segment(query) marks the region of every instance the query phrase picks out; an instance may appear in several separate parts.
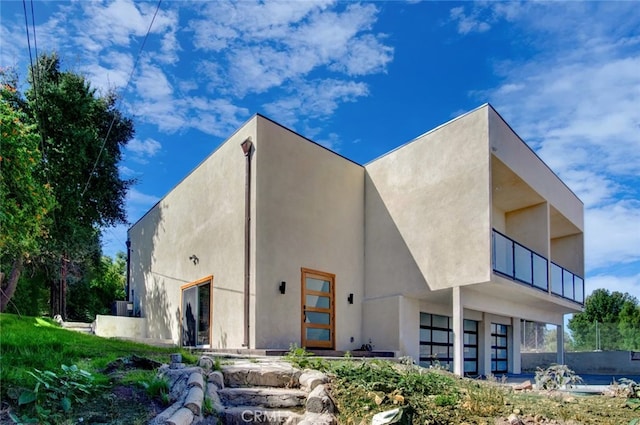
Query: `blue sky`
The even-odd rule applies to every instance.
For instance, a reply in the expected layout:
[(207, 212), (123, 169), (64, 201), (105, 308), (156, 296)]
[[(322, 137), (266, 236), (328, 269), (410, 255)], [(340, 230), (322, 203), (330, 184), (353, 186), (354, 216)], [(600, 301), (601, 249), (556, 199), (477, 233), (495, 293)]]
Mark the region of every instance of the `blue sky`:
[[(123, 177), (139, 180), (126, 199), (129, 222), (135, 222), (252, 114), (263, 114), (357, 162), (364, 163), (453, 118), (489, 101), (515, 130), (585, 203), (586, 294), (599, 287), (626, 292), (640, 298), (640, 9), (638, 2), (357, 2), (309, 1), (286, 2), (162, 1), (135, 71), (133, 67), (158, 3), (119, 1), (26, 1), (31, 38), (32, 6), (39, 52), (57, 50), (65, 68), (84, 74), (98, 89), (117, 88), (122, 96), (120, 108), (135, 120), (136, 138), (128, 145), (120, 171)], [(26, 76), (29, 57), (22, 1), (3, 1), (0, 5), (0, 66), (15, 66), (22, 77)], [(127, 225), (104, 230), (104, 252), (109, 255), (124, 249)]]

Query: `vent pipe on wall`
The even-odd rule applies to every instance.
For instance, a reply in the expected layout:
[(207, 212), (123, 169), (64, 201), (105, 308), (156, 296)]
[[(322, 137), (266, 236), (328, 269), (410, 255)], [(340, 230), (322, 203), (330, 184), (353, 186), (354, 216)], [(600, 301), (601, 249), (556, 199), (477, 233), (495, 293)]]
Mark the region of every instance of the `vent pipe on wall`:
[(250, 348), (250, 260), (250, 234), (251, 228), (250, 224), (251, 216), (251, 160), (253, 144), (251, 138), (250, 136), (240, 144), (246, 159), (245, 186), (245, 248), (244, 271), (244, 340), (243, 347)]

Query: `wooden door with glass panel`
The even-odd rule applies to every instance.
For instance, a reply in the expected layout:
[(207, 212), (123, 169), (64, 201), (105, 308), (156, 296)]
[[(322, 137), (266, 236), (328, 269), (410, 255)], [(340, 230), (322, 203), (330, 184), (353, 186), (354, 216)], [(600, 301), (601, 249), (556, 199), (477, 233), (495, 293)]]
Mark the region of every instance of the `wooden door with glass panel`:
[(302, 346), (308, 348), (321, 348), (334, 349), (334, 297), (335, 275), (310, 269), (302, 268), (301, 272), (302, 296), (302, 315), (301, 320), (302, 324), (301, 328), (302, 334)]

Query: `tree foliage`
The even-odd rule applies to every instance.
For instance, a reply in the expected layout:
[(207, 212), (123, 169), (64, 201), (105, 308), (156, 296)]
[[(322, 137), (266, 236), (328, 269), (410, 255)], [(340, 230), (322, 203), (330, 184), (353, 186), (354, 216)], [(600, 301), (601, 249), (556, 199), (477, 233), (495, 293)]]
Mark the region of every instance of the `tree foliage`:
[(48, 272), (52, 293), (51, 300), (52, 314), (66, 314), (66, 301), (67, 279), (81, 280), (81, 274), (100, 263), (99, 236), (100, 228), (126, 222), (124, 203), (126, 193), (133, 181), (121, 179), (117, 168), (122, 156), (121, 150), (134, 135), (133, 122), (121, 114), (117, 107), (116, 96), (111, 92), (101, 97), (84, 77), (73, 72), (61, 70), (59, 58), (54, 54), (40, 56), (30, 76), (31, 87), (26, 92), (28, 107), (44, 136), (45, 175), (52, 184), (54, 195), (58, 202), (53, 212), (54, 220), (49, 229), (50, 236), (41, 256), (41, 261)]
[(51, 222), (49, 213), (55, 204), (51, 186), (43, 181), (41, 172), (42, 168), (41, 153), (39, 149), (40, 138), (34, 125), (30, 124), (27, 115), (15, 108), (18, 106), (15, 85), (3, 78), (0, 89), (0, 183), (0, 283), (2, 284), (0, 296), (0, 311), (4, 311), (15, 290), (26, 259), (38, 253), (42, 240), (46, 237), (47, 229)]
[[(34, 275), (45, 276), (50, 290), (50, 314), (66, 315), (67, 283), (82, 282), (89, 273), (101, 264), (100, 228), (126, 222), (124, 204), (126, 193), (133, 181), (122, 179), (117, 167), (123, 156), (121, 151), (134, 134), (133, 122), (118, 110), (116, 95), (112, 92), (102, 95), (82, 76), (74, 72), (62, 70), (59, 58), (54, 54), (45, 54), (38, 58), (28, 78), (29, 86), (24, 97), (14, 90), (6, 103), (36, 126), (41, 138), (31, 126), (31, 137), (20, 137), (20, 142), (36, 148), (41, 145), (41, 153), (31, 149), (20, 151), (40, 174), (35, 182), (50, 192), (55, 202), (42, 209), (37, 210), (21, 202), (15, 203), (24, 209), (23, 213), (15, 209), (4, 214), (3, 231), (9, 241), (19, 241), (37, 255), (32, 260), (37, 270)], [(41, 223), (37, 237), (27, 238), (9, 226), (16, 222), (24, 223), (34, 228), (33, 223)], [(15, 193), (34, 193), (18, 187)], [(29, 182), (20, 180), (27, 189), (31, 187)], [(47, 238), (38, 237), (47, 233)]]
[(126, 254), (118, 252), (115, 259), (107, 256), (102, 257), (99, 267), (84, 275), (84, 279), (70, 285), (69, 294), (68, 315), (76, 320), (93, 321), (97, 314), (110, 314), (113, 301), (126, 299), (125, 286), (126, 282)]
[(636, 298), (626, 293), (622, 293), (617, 291), (611, 292), (605, 289), (598, 289), (586, 298), (583, 312), (576, 314), (569, 321), (568, 326), (572, 333), (576, 350), (583, 350), (636, 350), (640, 349), (640, 307)]

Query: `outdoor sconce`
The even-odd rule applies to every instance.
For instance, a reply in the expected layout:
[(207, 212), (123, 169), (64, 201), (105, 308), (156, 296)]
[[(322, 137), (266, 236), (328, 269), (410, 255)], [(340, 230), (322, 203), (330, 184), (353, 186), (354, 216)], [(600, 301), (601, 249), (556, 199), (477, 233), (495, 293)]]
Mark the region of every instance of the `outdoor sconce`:
[(286, 282), (284, 281), (282, 281), (279, 286), (279, 290), (281, 294), (285, 294), (286, 290)]
[(349, 304), (353, 304), (354, 298), (354, 297), (353, 293), (351, 293), (349, 294), (347, 299)]
[(190, 260), (192, 261), (194, 265), (197, 265), (199, 262), (199, 258), (194, 254), (190, 256), (189, 259)]

